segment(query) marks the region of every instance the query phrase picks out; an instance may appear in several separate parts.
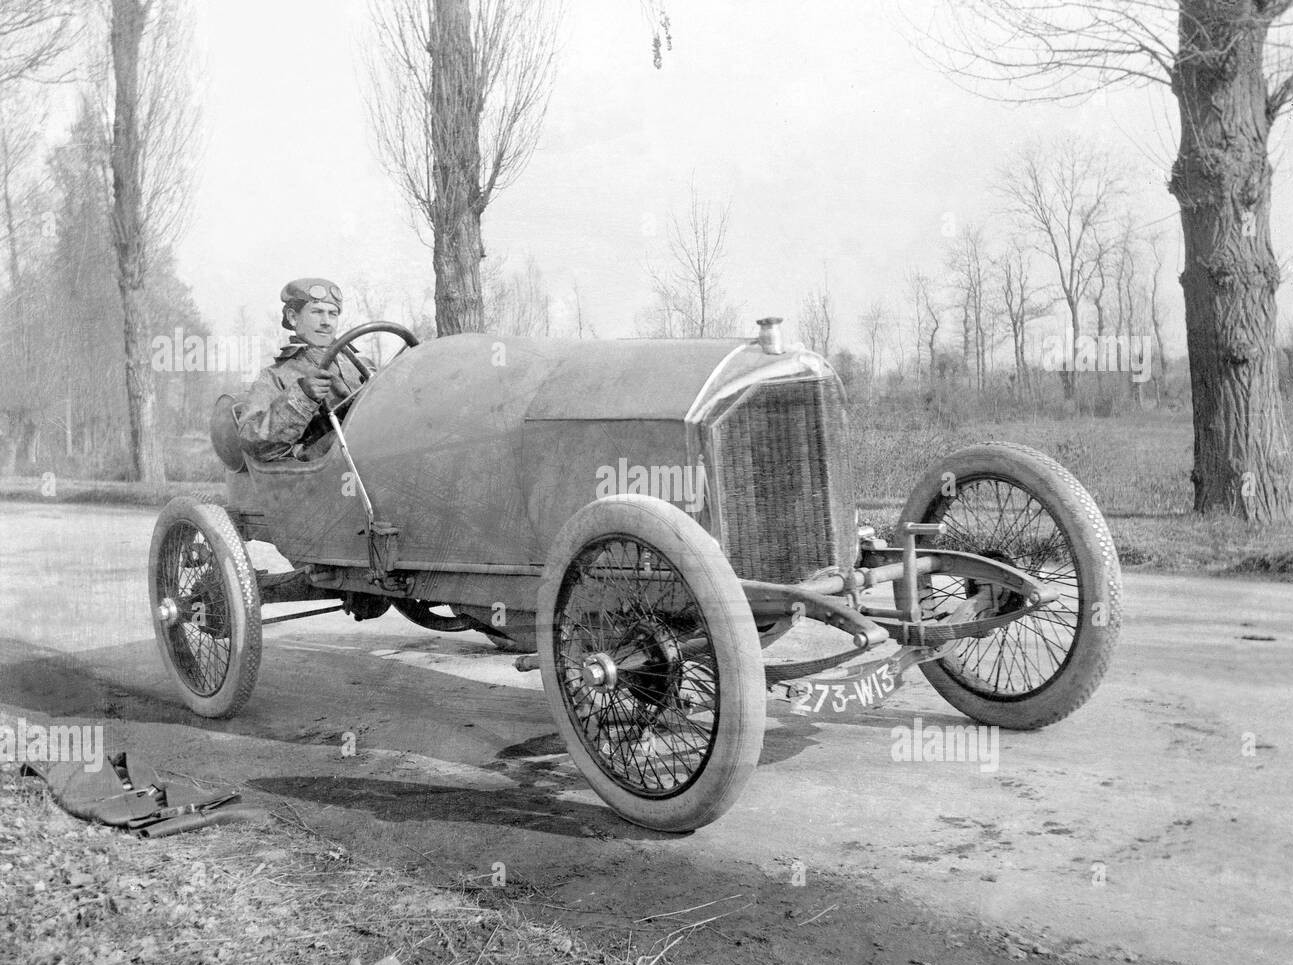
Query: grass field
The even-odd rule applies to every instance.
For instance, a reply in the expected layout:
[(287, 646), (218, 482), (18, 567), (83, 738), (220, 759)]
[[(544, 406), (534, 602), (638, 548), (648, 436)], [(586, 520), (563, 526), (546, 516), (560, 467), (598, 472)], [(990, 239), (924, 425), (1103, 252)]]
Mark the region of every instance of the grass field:
[(1107, 518), (1124, 566), (1140, 566), (1159, 570), (1262, 575), (1278, 579), (1293, 579), (1293, 523), (1274, 526), (1248, 525), (1229, 517), (1200, 517), (1190, 512), (1194, 493), (1189, 478), (1192, 462), (1192, 428), (1189, 413), (1145, 413), (1115, 418), (1081, 418), (996, 422), (968, 422), (956, 426), (932, 424), (922, 415), (906, 416), (899, 412), (870, 413), (859, 404), (852, 413), (859, 501), (872, 524), (891, 526), (915, 479), (939, 458), (963, 446), (993, 440), (1017, 442), (1037, 448), (1063, 463), (1090, 491)]

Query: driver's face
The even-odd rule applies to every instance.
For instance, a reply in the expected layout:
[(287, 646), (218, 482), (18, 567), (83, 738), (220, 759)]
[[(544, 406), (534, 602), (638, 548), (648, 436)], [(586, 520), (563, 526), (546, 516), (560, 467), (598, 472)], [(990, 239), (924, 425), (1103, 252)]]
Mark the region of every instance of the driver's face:
[(292, 318), (294, 332), (308, 344), (314, 346), (327, 346), (333, 341), (340, 313), (340, 309), (332, 303), (324, 301), (313, 301), (305, 304)]

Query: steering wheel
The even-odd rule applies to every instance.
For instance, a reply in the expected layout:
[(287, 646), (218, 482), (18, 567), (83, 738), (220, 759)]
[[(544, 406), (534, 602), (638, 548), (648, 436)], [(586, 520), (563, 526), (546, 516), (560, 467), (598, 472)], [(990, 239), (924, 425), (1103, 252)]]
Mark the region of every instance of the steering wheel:
[(366, 381), (372, 374), (354, 352), (349, 349), (350, 343), (361, 337), (377, 332), (389, 332), (402, 338), (408, 348), (419, 344), (417, 337), (402, 325), (384, 321), (375, 321), (366, 323), (349, 330), (332, 342), (325, 352), (319, 367), (325, 370), (329, 369), (339, 353), (344, 350), (360, 372), (362, 381)]
[[(357, 369), (360, 376), (361, 386), (368, 381), (372, 373), (350, 346), (354, 340), (375, 332), (388, 332), (399, 336), (405, 343), (406, 349), (419, 345), (419, 339), (404, 326), (386, 321), (375, 321), (360, 325), (346, 332), (331, 343), (320, 362), (320, 368), (327, 372), (340, 353), (344, 351), (348, 358)], [(333, 407), (335, 412), (345, 407), (354, 397), (357, 389)]]

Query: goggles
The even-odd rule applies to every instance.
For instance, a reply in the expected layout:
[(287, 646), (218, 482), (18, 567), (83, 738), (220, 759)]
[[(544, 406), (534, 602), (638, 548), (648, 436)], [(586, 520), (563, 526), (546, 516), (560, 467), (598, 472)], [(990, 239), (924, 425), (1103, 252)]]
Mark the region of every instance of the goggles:
[(313, 300), (332, 300), (338, 303), (342, 302), (342, 293), (338, 286), (332, 285), (315, 284), (305, 289), (305, 293)]

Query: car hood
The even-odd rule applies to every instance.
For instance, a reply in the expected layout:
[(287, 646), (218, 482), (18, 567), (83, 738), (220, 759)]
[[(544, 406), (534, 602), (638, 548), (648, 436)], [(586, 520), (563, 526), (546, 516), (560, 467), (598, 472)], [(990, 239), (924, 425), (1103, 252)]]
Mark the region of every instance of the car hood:
[(611, 341), (549, 341), (545, 345), (550, 354), (550, 367), (526, 411), (525, 420), (697, 420), (711, 403), (755, 379), (823, 374), (820, 357), (795, 348), (781, 355), (766, 355), (752, 339), (627, 339)]

